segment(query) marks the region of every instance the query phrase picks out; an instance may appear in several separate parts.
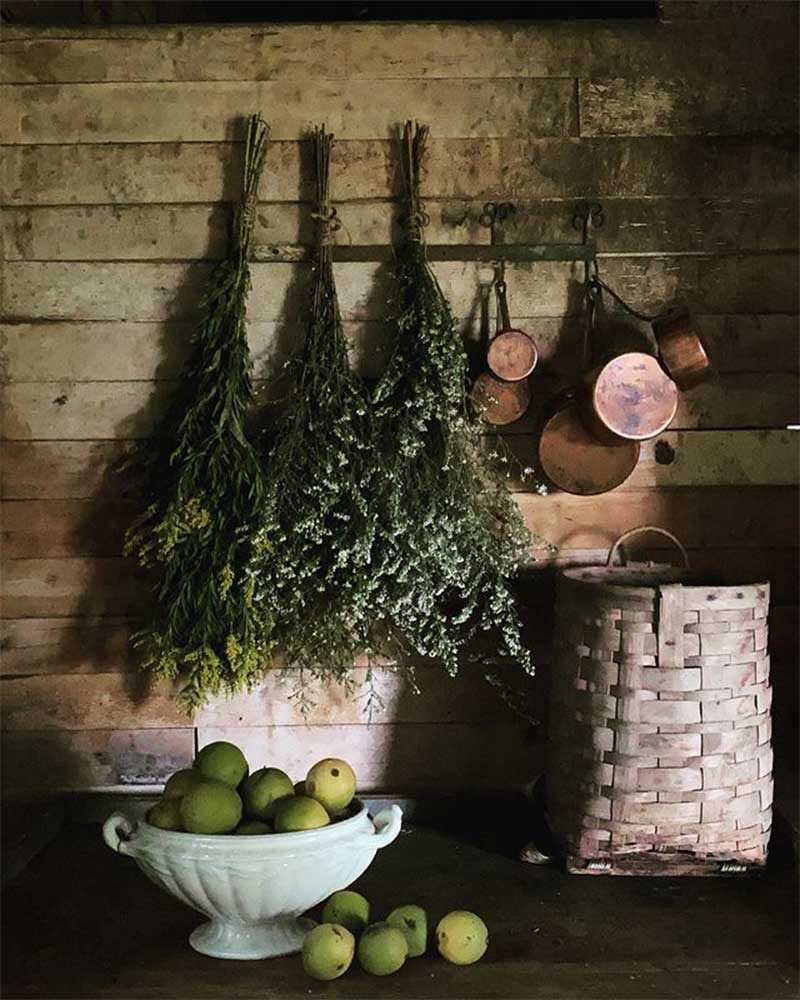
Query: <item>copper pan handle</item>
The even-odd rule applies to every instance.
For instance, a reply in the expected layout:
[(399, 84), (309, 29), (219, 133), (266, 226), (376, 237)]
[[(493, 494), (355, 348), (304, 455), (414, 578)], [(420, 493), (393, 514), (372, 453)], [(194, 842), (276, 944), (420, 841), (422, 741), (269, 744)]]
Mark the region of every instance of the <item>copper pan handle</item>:
[[(623, 544), (632, 537), (644, 533), (654, 533), (662, 535), (672, 542), (678, 549), (682, 557), (685, 569), (689, 569), (689, 559), (688, 554), (685, 548), (675, 535), (663, 528), (650, 525), (643, 525), (623, 533), (612, 546), (609, 552), (606, 566), (611, 566), (618, 551)], [(626, 565), (623, 560), (621, 565)]]

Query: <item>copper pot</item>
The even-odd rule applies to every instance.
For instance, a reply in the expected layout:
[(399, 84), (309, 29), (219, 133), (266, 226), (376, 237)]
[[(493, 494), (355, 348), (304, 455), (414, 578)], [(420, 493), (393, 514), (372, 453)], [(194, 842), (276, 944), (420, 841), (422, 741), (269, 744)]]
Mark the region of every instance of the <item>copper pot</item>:
[(489, 372), (483, 372), (475, 379), (469, 394), (470, 401), (478, 414), (489, 423), (496, 425), (506, 425), (520, 419), (526, 412), (530, 404), (531, 394), (528, 381), (502, 381)]
[(639, 441), (619, 439), (600, 441), (588, 430), (580, 412), (579, 393), (575, 390), (566, 390), (554, 398), (542, 415), (538, 437), (538, 469), (551, 485), (570, 494), (588, 496), (605, 493), (621, 485), (632, 473), (638, 461), (640, 449)]
[(512, 327), (507, 303), (505, 282), (501, 277), (495, 284), (498, 307), (498, 330), (488, 345), (487, 360), (490, 369), (499, 379), (516, 382), (527, 378), (533, 372), (538, 360), (538, 350), (532, 338), (523, 331)]
[(684, 306), (676, 306), (652, 321), (652, 327), (662, 361), (670, 376), (681, 390), (690, 389), (707, 379), (713, 374), (712, 365), (702, 342), (694, 326), (689, 310)]
[(611, 444), (615, 439), (639, 441), (656, 437), (668, 427), (676, 414), (678, 402), (677, 387), (664, 370), (656, 358), (643, 352), (629, 351), (612, 358), (585, 375), (580, 395), (580, 411), (587, 429), (601, 441)]

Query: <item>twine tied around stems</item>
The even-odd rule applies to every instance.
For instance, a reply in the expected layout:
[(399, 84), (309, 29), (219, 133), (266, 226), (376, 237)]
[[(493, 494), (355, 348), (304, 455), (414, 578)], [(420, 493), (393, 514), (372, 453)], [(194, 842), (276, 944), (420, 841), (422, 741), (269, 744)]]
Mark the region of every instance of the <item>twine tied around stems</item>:
[(405, 121), (402, 137), (401, 169), (406, 212), (403, 221), (406, 228), (408, 240), (413, 243), (421, 243), (425, 240), (423, 230), (430, 222), (430, 217), (425, 208), (420, 195), (421, 170), (429, 131), (428, 126), (409, 121)]
[(250, 243), (255, 224), (258, 201), (258, 183), (263, 169), (270, 129), (266, 122), (257, 113), (248, 117), (245, 145), (243, 189), (242, 197), (238, 207), (236, 234), (240, 256), (246, 258), (249, 253)]
[(329, 202), (322, 202), (318, 207), (318, 211), (311, 213), (311, 217), (317, 221), (317, 242), (319, 246), (328, 246), (332, 244), (332, 234), (341, 229), (342, 224), (338, 216), (336, 208), (331, 206)]

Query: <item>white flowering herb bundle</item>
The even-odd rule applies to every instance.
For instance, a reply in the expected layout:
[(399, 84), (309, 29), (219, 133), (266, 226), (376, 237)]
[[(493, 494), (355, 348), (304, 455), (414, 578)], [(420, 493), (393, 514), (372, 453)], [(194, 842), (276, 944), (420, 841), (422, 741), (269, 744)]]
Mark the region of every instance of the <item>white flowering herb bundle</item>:
[(259, 600), (276, 623), (276, 638), (290, 668), (298, 668), (298, 695), (307, 696), (306, 680), (317, 675), (348, 680), (356, 653), (367, 645), (373, 584), (369, 566), (377, 516), (367, 497), (372, 433), (367, 391), (351, 368), (333, 277), (331, 236), (338, 223), (329, 199), (330, 154), (333, 137), (320, 127), (311, 136), (316, 174), (317, 240), (312, 292), (303, 348), (290, 364), (293, 391), (269, 454), (271, 504), (261, 534), (261, 549), (252, 566)]
[(481, 447), (480, 427), (466, 410), (466, 358), (451, 310), (427, 261), (421, 230), (426, 222), (418, 190), (428, 128), (406, 124), (400, 145), (409, 238), (398, 248), (396, 329), (391, 358), (374, 394), (376, 472), (371, 500), (379, 516), (380, 534), (374, 547), (373, 571), (378, 580), (374, 607), (396, 645), (410, 654), (438, 659), (454, 674), (461, 660), (473, 658), (479, 635), (487, 639), (485, 659), (512, 660), (530, 670), (529, 654), (521, 640), (521, 629), (511, 584), (529, 537), (518, 510), (503, 481)]
[(245, 314), (251, 283), (248, 262), (259, 181), (265, 158), (269, 126), (256, 114), (248, 119), (245, 149), (243, 187), (227, 256), (214, 269), (202, 306), (202, 315), (176, 398), (155, 434), (134, 461), (143, 474), (143, 511), (127, 532), (125, 550), (153, 571), (156, 597), (148, 625), (134, 636), (145, 667), (154, 677), (184, 679), (179, 700), (192, 713), (212, 695), (249, 687), (269, 662), (272, 622), (263, 606), (253, 601), (253, 582), (248, 570), (258, 521), (268, 496), (262, 460), (245, 435), (245, 414), (253, 396)]

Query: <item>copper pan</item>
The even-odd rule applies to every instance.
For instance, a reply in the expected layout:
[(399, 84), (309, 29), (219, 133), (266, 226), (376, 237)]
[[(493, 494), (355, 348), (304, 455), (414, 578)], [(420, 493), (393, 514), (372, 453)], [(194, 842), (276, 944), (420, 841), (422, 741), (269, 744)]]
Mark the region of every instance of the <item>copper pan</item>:
[(584, 376), (580, 396), (580, 411), (588, 430), (601, 441), (608, 442), (615, 438), (636, 441), (646, 440), (655, 437), (664, 431), (674, 418), (678, 403), (677, 387), (664, 370), (656, 357), (639, 351), (629, 351), (618, 355), (591, 370)]
[(538, 468), (543, 477), (554, 487), (574, 495), (590, 496), (605, 493), (619, 486), (630, 476), (637, 464), (640, 448), (638, 441), (618, 438), (601, 442), (588, 430), (580, 412), (579, 391), (568, 388), (553, 398), (541, 416), (538, 432)]
[(652, 327), (662, 361), (670, 376), (681, 390), (690, 389), (709, 378), (713, 373), (712, 365), (702, 342), (695, 328), (689, 310), (684, 306), (676, 306), (652, 320)]
[(506, 425), (518, 420), (527, 412), (531, 398), (530, 386), (527, 380), (510, 382), (499, 379), (489, 372), (482, 372), (475, 380), (468, 395), (476, 412), (489, 423), (495, 425)]
[(490, 369), (499, 379), (516, 382), (527, 378), (533, 372), (538, 360), (538, 350), (532, 338), (523, 331), (512, 327), (506, 297), (506, 284), (502, 276), (495, 281), (498, 309), (498, 329), (488, 346), (487, 361)]

